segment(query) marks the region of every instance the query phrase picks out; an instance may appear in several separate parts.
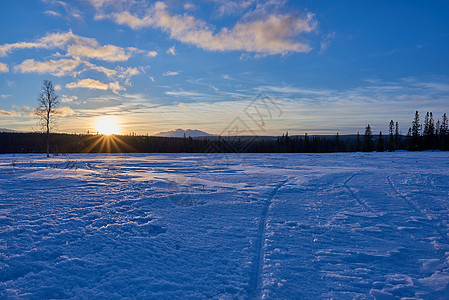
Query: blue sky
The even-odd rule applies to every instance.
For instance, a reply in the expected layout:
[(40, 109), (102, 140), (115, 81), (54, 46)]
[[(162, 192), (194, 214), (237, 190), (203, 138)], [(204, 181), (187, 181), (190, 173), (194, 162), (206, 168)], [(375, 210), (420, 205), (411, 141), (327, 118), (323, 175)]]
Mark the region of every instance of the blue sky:
[[(234, 120), (240, 120), (236, 133), (280, 135), (287, 130), (290, 134), (354, 133), (361, 130), (369, 123), (375, 132), (386, 132), (389, 120), (398, 121), (402, 132), (406, 134), (415, 110), (422, 112), (432, 111), (437, 119), (449, 109), (449, 1), (254, 1), (137, 1), (88, 0), (78, 1), (2, 1), (0, 43), (0, 128), (20, 130), (40, 130), (33, 112), (44, 79), (52, 80), (60, 97), (60, 113), (55, 130), (61, 132), (83, 133), (96, 131), (96, 122), (104, 116), (115, 118), (123, 133), (153, 134), (178, 128), (199, 129), (213, 134), (225, 133)], [(262, 91), (264, 96), (253, 101)]]

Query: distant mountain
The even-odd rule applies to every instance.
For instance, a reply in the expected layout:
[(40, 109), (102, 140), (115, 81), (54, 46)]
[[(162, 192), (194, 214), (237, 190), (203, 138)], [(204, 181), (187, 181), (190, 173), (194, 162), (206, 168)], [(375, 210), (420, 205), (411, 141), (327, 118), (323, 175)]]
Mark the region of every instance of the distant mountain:
[(163, 132), (158, 133), (153, 136), (166, 137), (184, 137), (184, 133), (186, 137), (196, 137), (211, 136), (215, 136), (212, 134), (210, 134), (200, 130), (194, 129), (195, 130), (190, 129), (184, 130), (180, 128), (174, 130)]
[(0, 132), (4, 132), (9, 133), (17, 132), (18, 131), (2, 128), (0, 128)]

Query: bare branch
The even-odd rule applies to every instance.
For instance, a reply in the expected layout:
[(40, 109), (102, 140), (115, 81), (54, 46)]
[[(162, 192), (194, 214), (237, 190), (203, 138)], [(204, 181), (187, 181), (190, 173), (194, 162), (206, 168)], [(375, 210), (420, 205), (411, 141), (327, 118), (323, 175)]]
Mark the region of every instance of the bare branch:
[(39, 122), (43, 129), (46, 130), (47, 140), (47, 158), (49, 155), (49, 137), (51, 126), (54, 122), (54, 117), (57, 113), (56, 107), (58, 106), (59, 102), (59, 97), (56, 95), (54, 87), (52, 82), (48, 80), (44, 80), (42, 88), (42, 91), (37, 100), (38, 106), (35, 111), (35, 114), (39, 117), (40, 121)]

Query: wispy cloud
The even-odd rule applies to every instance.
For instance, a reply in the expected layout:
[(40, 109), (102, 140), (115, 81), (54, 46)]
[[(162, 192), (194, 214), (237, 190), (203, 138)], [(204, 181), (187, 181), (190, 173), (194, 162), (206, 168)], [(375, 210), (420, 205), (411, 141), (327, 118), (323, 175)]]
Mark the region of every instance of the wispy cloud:
[(108, 87), (113, 93), (118, 94), (119, 91), (126, 91), (126, 88), (125, 88), (121, 86), (120, 85), (118, 81), (114, 81), (116, 82), (112, 82), (108, 84)]
[(313, 15), (309, 13), (302, 18), (295, 14), (284, 14), (261, 12), (251, 14), (248, 18), (237, 23), (231, 28), (223, 28), (217, 33), (212, 26), (203, 21), (192, 16), (184, 15), (173, 15), (169, 13), (167, 5), (162, 2), (156, 2), (142, 18), (125, 11), (103, 15), (96, 19), (109, 18), (119, 24), (126, 25), (134, 29), (149, 27), (159, 28), (168, 33), (170, 37), (185, 43), (192, 44), (204, 49), (214, 51), (227, 51), (236, 50), (266, 54), (284, 54), (290, 52), (309, 52), (311, 48), (306, 41), (299, 41), (301, 35), (315, 30), (317, 24)]
[(187, 10), (195, 10), (196, 8), (196, 6), (192, 3), (188, 3), (184, 4), (184, 9)]
[(175, 46), (170, 47), (167, 51), (167, 54), (176, 55), (176, 53)]
[(110, 69), (105, 67), (94, 64), (87, 61), (82, 61), (82, 62), (87, 70), (92, 70), (101, 73), (105, 74), (108, 77), (113, 77), (117, 75), (118, 74), (117, 70)]
[(47, 4), (52, 8), (43, 12), (49, 16), (56, 17), (60, 17), (65, 19), (69, 21), (74, 20), (81, 21), (83, 20), (82, 15), (78, 8), (70, 1), (65, 2), (60, 0), (43, 0), (41, 1)]
[(95, 89), (102, 90), (110, 90), (116, 94), (120, 91), (125, 91), (126, 89), (120, 85), (118, 81), (106, 84), (94, 79), (86, 78), (88, 79), (83, 79), (76, 82), (68, 83), (65, 87), (70, 89), (79, 88)]
[(70, 89), (77, 88), (85, 88), (92, 89), (107, 90), (108, 88), (108, 84), (103, 83), (97, 80), (96, 80), (88, 78), (87, 79), (83, 79), (76, 82), (68, 83), (65, 87)]
[(44, 11), (45, 14), (50, 16), (57, 17), (61, 17), (63, 16), (59, 13), (55, 11), (49, 10)]
[(175, 76), (179, 74), (179, 72), (177, 71), (169, 71), (165, 72), (161, 75), (166, 76)]
[(158, 53), (157, 51), (148, 51), (147, 54), (147, 56), (151, 57), (155, 57), (159, 54)]
[(76, 96), (72, 96), (62, 95), (61, 97), (61, 101), (64, 103), (69, 103), (77, 100), (79, 98)]
[(0, 116), (3, 116), (12, 117), (16, 115), (14, 113), (9, 111), (3, 110), (0, 109)]
[(290, 94), (311, 95), (320, 95), (324, 96), (329, 95), (333, 92), (331, 90), (323, 89), (311, 89), (301, 88), (289, 86), (260, 86), (255, 89), (259, 92), (273, 92), (286, 94)]
[(65, 106), (67, 107), (61, 107), (57, 109), (57, 113), (59, 116), (64, 117), (71, 116), (75, 114), (75, 111), (69, 107)]
[(214, 0), (215, 4), (216, 2), (217, 10), (218, 14), (222, 16), (233, 15), (240, 14), (249, 7), (257, 1), (253, 0), (239, 1), (232, 0), (222, 1), (218, 0)]
[(9, 72), (9, 70), (8, 66), (4, 63), (0, 63), (0, 72)]
[(33, 59), (27, 59), (20, 64), (14, 67), (15, 71), (23, 73), (49, 73), (55, 76), (75, 75), (74, 70), (80, 65), (80, 61), (71, 59), (50, 60), (44, 62), (36, 61)]
[(113, 45), (100, 45), (98, 41), (93, 38), (88, 38), (76, 35), (70, 31), (63, 33), (56, 33), (48, 34), (45, 36), (32, 42), (19, 42), (0, 45), (0, 56), (7, 56), (11, 51), (22, 49), (61, 49), (66, 51), (65, 56), (76, 58), (85, 58), (101, 60), (111, 62), (127, 61), (133, 54), (144, 54), (153, 56), (158, 54), (153, 51), (146, 51), (131, 47), (125, 48)]
[(182, 102), (181, 102), (176, 105), (179, 107), (185, 109), (189, 109), (189, 107), (188, 107)]
[(124, 61), (128, 60), (132, 53), (132, 51), (119, 47), (111, 45), (102, 46), (96, 45), (70, 45), (67, 50), (67, 55), (72, 57), (89, 58), (99, 59), (101, 60), (113, 62), (114, 61)]
[(204, 97), (209, 95), (207, 95), (202, 93), (187, 91), (168, 91), (164, 93), (167, 95), (181, 97)]
[(127, 78), (127, 79), (131, 77), (139, 74), (141, 72), (135, 67), (130, 67), (126, 68), (120, 67), (119, 69), (119, 73), (118, 77), (123, 78)]
[(335, 37), (335, 32), (332, 32), (327, 34), (322, 37), (322, 40), (320, 44), (320, 48), (319, 52), (322, 53), (327, 49), (331, 42)]

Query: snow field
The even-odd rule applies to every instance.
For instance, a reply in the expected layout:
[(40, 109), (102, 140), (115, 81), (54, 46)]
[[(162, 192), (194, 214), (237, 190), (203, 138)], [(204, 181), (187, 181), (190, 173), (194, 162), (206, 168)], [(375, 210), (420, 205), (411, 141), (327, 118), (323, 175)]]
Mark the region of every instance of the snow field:
[(280, 299), (315, 298), (373, 298), (380, 299), (421, 298), (446, 299), (449, 294), (449, 154), (444, 152), (428, 152), (418, 153), (399, 152), (395, 153), (289, 154), (167, 154), (126, 154), (122, 155), (80, 154), (47, 158), (42, 155), (0, 155), (0, 297), (49, 298), (124, 298), (266, 298)]

